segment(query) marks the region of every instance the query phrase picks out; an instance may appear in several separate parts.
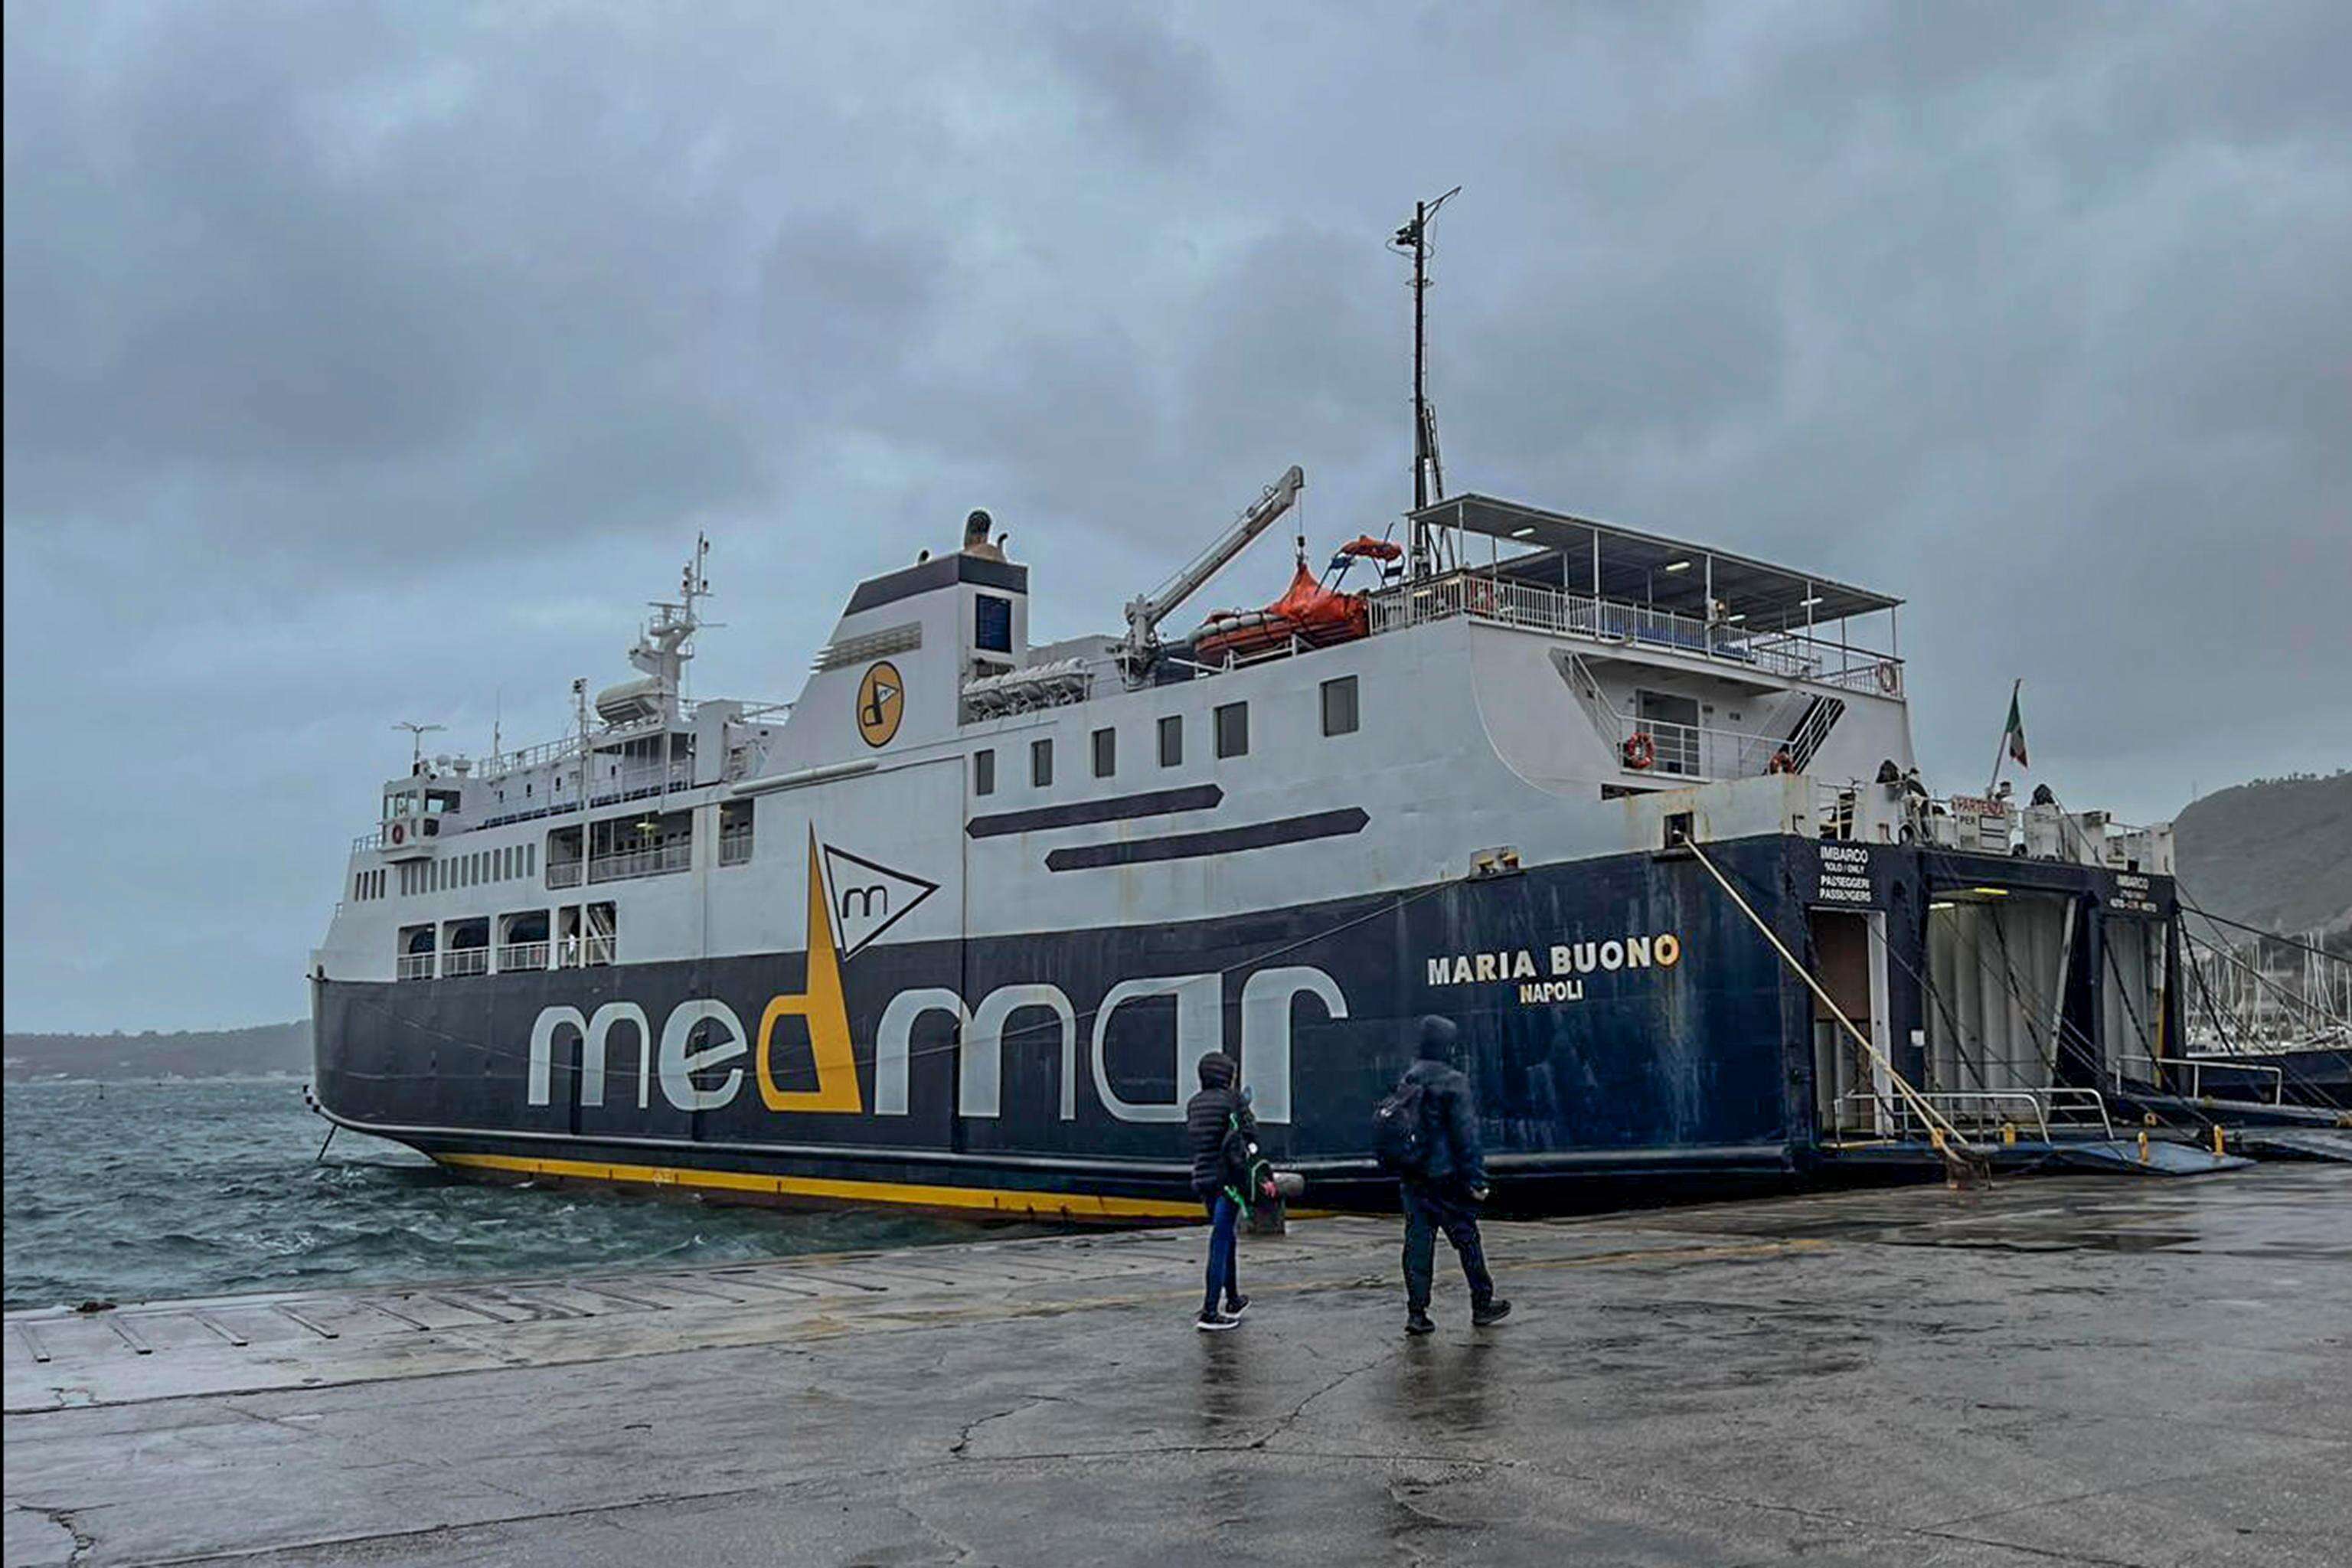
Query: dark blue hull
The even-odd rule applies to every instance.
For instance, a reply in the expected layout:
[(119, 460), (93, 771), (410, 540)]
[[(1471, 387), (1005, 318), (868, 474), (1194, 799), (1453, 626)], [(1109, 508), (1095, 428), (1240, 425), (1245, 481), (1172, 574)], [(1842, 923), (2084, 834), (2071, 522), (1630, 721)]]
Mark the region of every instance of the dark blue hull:
[[(1306, 1171), (1325, 1199), (1370, 1191), (1369, 1113), (1408, 1063), (1418, 1018), (1439, 1012), (1461, 1024), (1492, 1163), (1500, 1179), (1803, 1173), (1821, 1144), (1813, 994), (1691, 857), (1664, 853), (1622, 855), (1382, 895), (1182, 924), (872, 947), (815, 968), (800, 952), (379, 984), (316, 979), (317, 1100), (331, 1117), (488, 1172), (684, 1184), (777, 1199), (888, 1199), (941, 1206), (1130, 1215), (1191, 1211), (1181, 1126), (1167, 1118), (1190, 1091), (1198, 1051), (1221, 1047), (1243, 1057), (1277, 1163)], [(1811, 908), (1871, 909), (1885, 916), (1887, 1039), (1911, 1043), (1927, 1008), (1926, 911), (1937, 886), (1990, 881), (2081, 894), (2088, 943), (2116, 895), (2113, 874), (2075, 867), (1872, 846), (1825, 897), (1822, 845), (1766, 837), (1707, 847), (1790, 950), (1811, 962)], [(997, 1016), (996, 1050), (975, 1068), (954, 1000), (977, 1015), (992, 994), (1033, 999)], [(845, 1053), (826, 1065), (826, 976), (837, 971)], [(2130, 918), (2172, 926), (2169, 880), (2156, 878), (2154, 910), (2136, 892)], [(1919, 1072), (1917, 1046), (1895, 1045), (1897, 1065)], [(2078, 998), (2082, 1029), (2095, 1032), (2097, 1008)]]

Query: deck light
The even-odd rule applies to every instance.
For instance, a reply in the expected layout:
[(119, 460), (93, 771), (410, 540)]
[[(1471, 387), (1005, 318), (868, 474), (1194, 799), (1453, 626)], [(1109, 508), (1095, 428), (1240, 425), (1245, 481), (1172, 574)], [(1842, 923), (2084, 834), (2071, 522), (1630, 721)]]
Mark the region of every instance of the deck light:
[(1743, 622), (1747, 617), (1747, 613), (1741, 612), (1730, 615), (1726, 617), (1727, 621), (1733, 624)]
[(2009, 896), (2009, 890), (2001, 888), (1979, 886), (1969, 889), (1970, 893), (1988, 898), (2000, 898)]
[(1511, 537), (1515, 539), (1523, 539), (1531, 537), (1535, 531), (1531, 525), (1513, 531)]
[(1820, 595), (1810, 595), (1801, 601), (1801, 607), (1811, 607), (1818, 605), (1824, 602)]
[(1927, 907), (1930, 911), (1942, 910), (1948, 910), (1956, 907), (1954, 900), (1931, 900)]
[(1666, 563), (1663, 570), (1667, 573), (1678, 573), (1687, 570), (1692, 564), (1691, 561), (1685, 558)]

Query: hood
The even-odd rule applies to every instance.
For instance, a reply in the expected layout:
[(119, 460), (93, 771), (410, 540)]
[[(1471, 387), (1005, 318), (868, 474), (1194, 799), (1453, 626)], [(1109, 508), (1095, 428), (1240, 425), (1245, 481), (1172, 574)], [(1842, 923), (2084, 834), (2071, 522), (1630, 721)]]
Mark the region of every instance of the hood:
[(1204, 1088), (1231, 1088), (1237, 1079), (1237, 1065), (1233, 1058), (1220, 1052), (1212, 1052), (1201, 1060), (1198, 1070), (1201, 1084)]

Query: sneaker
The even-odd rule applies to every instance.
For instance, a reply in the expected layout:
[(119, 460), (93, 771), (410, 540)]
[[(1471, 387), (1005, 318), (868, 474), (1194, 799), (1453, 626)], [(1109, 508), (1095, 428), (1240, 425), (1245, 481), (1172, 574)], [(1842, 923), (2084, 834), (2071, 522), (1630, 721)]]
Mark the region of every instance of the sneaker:
[(1236, 1294), (1227, 1298), (1223, 1309), (1224, 1315), (1237, 1320), (1244, 1313), (1248, 1307), (1251, 1300), (1248, 1296)]
[(1421, 1336), (1435, 1332), (1435, 1324), (1426, 1312), (1416, 1310), (1409, 1313), (1405, 1330), (1407, 1335)]
[(1472, 1320), (1473, 1325), (1479, 1327), (1490, 1326), (1499, 1322), (1507, 1317), (1512, 1310), (1508, 1300), (1496, 1300), (1479, 1306), (1474, 1306)]
[(1240, 1325), (1237, 1318), (1215, 1311), (1203, 1311), (1195, 1319), (1195, 1329), (1202, 1331), (1221, 1331), (1234, 1330)]

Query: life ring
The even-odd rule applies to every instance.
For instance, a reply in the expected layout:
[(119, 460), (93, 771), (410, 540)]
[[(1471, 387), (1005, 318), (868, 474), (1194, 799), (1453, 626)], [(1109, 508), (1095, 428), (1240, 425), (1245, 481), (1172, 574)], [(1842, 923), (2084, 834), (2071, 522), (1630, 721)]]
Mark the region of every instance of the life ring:
[(1622, 749), (1624, 763), (1627, 767), (1637, 770), (1646, 770), (1654, 764), (1655, 758), (1655, 746), (1653, 738), (1647, 732), (1637, 732), (1627, 738)]
[(404, 841), (404, 826), (395, 822), (391, 827), (390, 835), (392, 843), (398, 845)]
[(1893, 660), (1882, 660), (1875, 668), (1876, 680), (1881, 691), (1891, 696), (1897, 691), (1899, 685), (1899, 668)]

